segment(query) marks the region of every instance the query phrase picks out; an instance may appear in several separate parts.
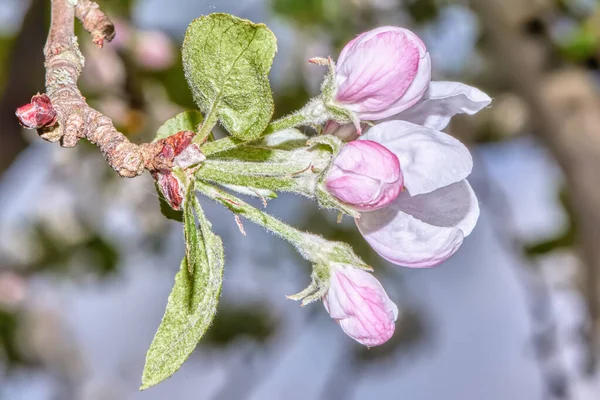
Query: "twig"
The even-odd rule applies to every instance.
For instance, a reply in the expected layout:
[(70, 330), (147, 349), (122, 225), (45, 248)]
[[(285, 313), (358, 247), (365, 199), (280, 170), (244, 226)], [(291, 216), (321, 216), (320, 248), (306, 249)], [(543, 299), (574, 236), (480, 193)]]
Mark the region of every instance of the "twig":
[(110, 42), (114, 38), (115, 34), (114, 26), (104, 13), (99, 8), (98, 4), (89, 0), (76, 0), (75, 13), (76, 17), (80, 20), (85, 30), (91, 34), (94, 42), (96, 44), (101, 48), (106, 40)]
[[(111, 167), (122, 177), (134, 177), (140, 175), (145, 168), (152, 169), (153, 160), (162, 149), (163, 142), (138, 145), (132, 143), (121, 133), (116, 130), (110, 119), (89, 106), (76, 85), (84, 64), (84, 59), (79, 49), (76, 36), (74, 34), (74, 20), (76, 15), (82, 21), (84, 28), (92, 34), (94, 42), (101, 46), (105, 40), (110, 41), (114, 36), (114, 26), (93, 1), (86, 0), (51, 0), (52, 17), (50, 30), (44, 51), (46, 71), (46, 92), (51, 101), (50, 105), (56, 113), (56, 123), (38, 130), (42, 138), (49, 141), (59, 141), (62, 147), (74, 147), (81, 138), (85, 138), (98, 146)], [(22, 120), (18, 110), (17, 115)]]

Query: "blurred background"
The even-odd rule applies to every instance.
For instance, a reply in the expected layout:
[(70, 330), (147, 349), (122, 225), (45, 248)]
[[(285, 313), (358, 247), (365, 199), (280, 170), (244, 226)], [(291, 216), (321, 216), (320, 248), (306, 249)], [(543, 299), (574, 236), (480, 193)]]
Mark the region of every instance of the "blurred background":
[(49, 22), (49, 0), (0, 0), (0, 170), (0, 400), (316, 399), (505, 400), (559, 399), (596, 400), (600, 398), (600, 7), (594, 0), (105, 0), (99, 3), (117, 24), (117, 39), (100, 51), (78, 27), (86, 63), (80, 86), (89, 103), (113, 119), (118, 128), (136, 142), (149, 141), (162, 121), (185, 109), (195, 108), (182, 73), (179, 48), (188, 22), (204, 13), (225, 12), (267, 24), (277, 35), (279, 48), (271, 76), (278, 117), (298, 108), (317, 92), (324, 70), (305, 61), (312, 56), (337, 56), (343, 45), (358, 33), (385, 24), (411, 28), (423, 38), (432, 56), (434, 80), (458, 80), (481, 88), (493, 97), (492, 107), (468, 118), (455, 117), (448, 131), (471, 147), (476, 163), (470, 179), (483, 210), (477, 227), (454, 258), (432, 270), (407, 270), (387, 264), (368, 249), (350, 220), (336, 225), (335, 216), (318, 209), (314, 203), (292, 196), (279, 196), (266, 210), (299, 227), (350, 242), (371, 265), (401, 312), (393, 341), (368, 351), (344, 335), (318, 303), (304, 309), (284, 297), (307, 286), (310, 268), (286, 243), (246, 222), (247, 237), (240, 234), (231, 213), (206, 201), (207, 212), (226, 247), (225, 281), (216, 321), (185, 366), (169, 380), (145, 392), (138, 392), (145, 354), (160, 321), (184, 249), (180, 225), (162, 217), (151, 178), (121, 179), (106, 165), (98, 149), (82, 141), (75, 149), (62, 149), (19, 127), (13, 111), (44, 88), (43, 49)]

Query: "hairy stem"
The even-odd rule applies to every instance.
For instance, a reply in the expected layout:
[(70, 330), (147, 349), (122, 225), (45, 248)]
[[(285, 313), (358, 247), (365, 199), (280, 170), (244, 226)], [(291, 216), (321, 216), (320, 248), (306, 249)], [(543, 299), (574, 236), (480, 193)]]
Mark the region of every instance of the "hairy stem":
[[(319, 97), (313, 99), (305, 106), (301, 109), (295, 112), (270, 123), (262, 134), (261, 137), (277, 132), (305, 125), (318, 125), (327, 121), (323, 118), (325, 106), (323, 102)], [(232, 149), (241, 144), (249, 143), (232, 137), (226, 137), (213, 142), (208, 142), (201, 147), (202, 152), (207, 156)]]
[(268, 125), (264, 133), (266, 135), (276, 132), (300, 126), (310, 122), (307, 120), (306, 116), (298, 112), (286, 116), (272, 122)]
[(303, 232), (295, 228), (264, 212), (259, 210), (236, 197), (216, 187), (200, 181), (195, 181), (195, 188), (206, 196), (220, 203), (228, 208), (233, 212), (263, 227), (269, 231), (281, 237), (290, 243), (307, 259), (313, 261), (315, 257), (314, 255), (319, 253), (319, 249), (326, 240), (318, 236)]
[(194, 139), (194, 142), (201, 146), (207, 139), (216, 125), (218, 121), (216, 110), (214, 108), (209, 111), (205, 117), (205, 119), (201, 125), (198, 133)]

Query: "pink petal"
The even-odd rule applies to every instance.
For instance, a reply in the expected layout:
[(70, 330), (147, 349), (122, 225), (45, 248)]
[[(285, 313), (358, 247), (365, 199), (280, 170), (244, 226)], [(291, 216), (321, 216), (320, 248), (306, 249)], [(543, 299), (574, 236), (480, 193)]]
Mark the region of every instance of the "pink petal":
[(368, 346), (375, 346), (384, 343), (393, 335), (395, 327), (394, 323), (398, 315), (398, 308), (389, 298), (379, 281), (368, 272), (346, 265), (336, 264), (332, 269), (329, 291), (323, 300), (324, 305), (331, 317), (337, 320), (346, 334), (362, 344)]
[(334, 196), (343, 202), (358, 210), (373, 210), (384, 207), (394, 201), (402, 189), (403, 179), (398, 158), (386, 148), (376, 142), (366, 141), (354, 141), (346, 144), (334, 160), (332, 167), (326, 176), (325, 185), (328, 191)]
[(376, 142), (367, 140), (349, 142), (344, 145), (342, 149), (334, 161), (336, 166), (345, 171), (350, 171), (357, 174), (368, 176), (386, 183), (396, 182), (403, 177), (400, 168), (400, 163), (397, 157), (392, 152), (382, 145)]
[(338, 58), (336, 81), (338, 89), (335, 99), (345, 107), (359, 113), (361, 120), (382, 119), (403, 111), (417, 102), (426, 90), (430, 79), (430, 59), (423, 42), (413, 33), (408, 30), (397, 27), (382, 27), (362, 34), (346, 45)]

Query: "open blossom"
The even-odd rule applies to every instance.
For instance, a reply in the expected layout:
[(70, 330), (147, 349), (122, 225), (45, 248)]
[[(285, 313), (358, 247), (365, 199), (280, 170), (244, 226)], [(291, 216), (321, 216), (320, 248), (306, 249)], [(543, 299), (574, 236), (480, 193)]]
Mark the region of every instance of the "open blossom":
[(360, 231), (371, 246), (383, 257), (396, 264), (415, 268), (436, 266), (452, 256), (462, 244), (464, 238), (471, 233), (480, 214), (477, 199), (470, 185), (465, 179), (471, 173), (473, 162), (468, 149), (453, 137), (439, 131), (404, 121), (387, 121), (375, 126), (362, 136), (361, 140), (375, 141), (385, 146), (398, 157), (402, 166), (405, 190), (389, 206), (370, 212), (363, 212), (356, 223)]
[[(369, 243), (381, 256), (398, 265), (417, 268), (436, 266), (448, 259), (459, 249), (465, 237), (471, 233), (479, 216), (479, 208), (475, 194), (466, 179), (472, 168), (472, 159), (468, 149), (457, 140), (442, 132), (454, 115), (462, 113), (473, 115), (491, 103), (489, 96), (477, 89), (457, 82), (431, 82), (424, 96), (412, 107), (370, 128), (359, 140), (374, 141), (384, 146), (398, 157), (402, 169), (404, 189), (393, 202), (377, 210), (361, 212), (361, 217), (355, 221), (358, 228)], [(344, 129), (344, 137), (353, 138), (358, 137), (347, 132), (353, 128), (351, 124), (340, 127), (332, 125), (327, 132), (337, 136), (337, 132)]]
[(334, 264), (331, 270), (330, 287), (323, 299), (323, 303), (327, 311), (333, 319), (337, 320), (345, 333), (358, 342), (366, 346), (375, 346), (383, 344), (392, 337), (395, 329), (395, 322), (398, 316), (398, 308), (389, 298), (379, 281), (372, 275), (366, 271), (342, 264)]
[(401, 192), (403, 183), (403, 178), (398, 157), (382, 145), (372, 141), (363, 140), (346, 143), (335, 159), (326, 177), (325, 186), (331, 194), (343, 202), (360, 211), (366, 211), (379, 209), (393, 202)]
[(334, 99), (340, 105), (357, 113), (361, 120), (380, 120), (399, 113), (409, 108), (421, 99), (430, 82), (431, 70), (430, 57), (423, 42), (411, 31), (399, 27), (385, 26), (363, 33), (347, 44), (342, 51), (337, 62), (336, 79), (337, 92)]

